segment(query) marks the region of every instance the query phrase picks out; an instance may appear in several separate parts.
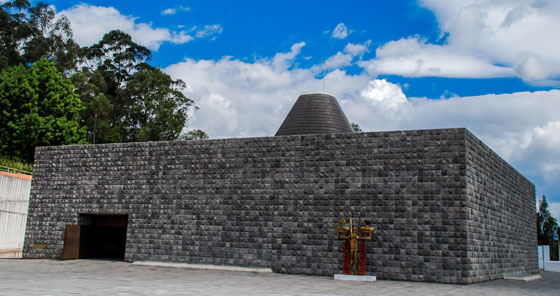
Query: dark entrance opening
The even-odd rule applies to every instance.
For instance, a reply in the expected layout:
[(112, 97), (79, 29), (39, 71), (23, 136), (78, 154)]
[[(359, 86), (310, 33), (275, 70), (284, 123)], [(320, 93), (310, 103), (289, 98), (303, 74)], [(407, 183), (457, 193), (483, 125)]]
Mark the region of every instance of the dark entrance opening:
[(80, 258), (103, 258), (124, 260), (126, 242), (126, 238), (128, 215), (80, 215), (80, 221), (82, 232), (80, 240)]
[(128, 215), (109, 215), (87, 214), (80, 214), (79, 221), (79, 225), (68, 225), (66, 231), (65, 244), (62, 259), (91, 258), (109, 259), (124, 260), (125, 252)]

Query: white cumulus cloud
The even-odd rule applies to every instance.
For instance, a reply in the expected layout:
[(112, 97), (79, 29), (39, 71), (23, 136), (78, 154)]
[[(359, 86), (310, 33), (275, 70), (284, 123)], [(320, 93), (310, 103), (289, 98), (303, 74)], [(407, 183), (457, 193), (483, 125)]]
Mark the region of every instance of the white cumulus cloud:
[(538, 55), (530, 52), (521, 52), (517, 54), (517, 62), (514, 67), (516, 74), (521, 78), (526, 81), (541, 81), (547, 79), (550, 75), (553, 69), (543, 62)]
[(334, 38), (341, 39), (345, 39), (348, 35), (349, 34), (348, 29), (344, 24), (345, 23), (339, 23), (337, 25), (333, 31), (331, 36)]
[(205, 25), (203, 28), (196, 31), (195, 36), (198, 38), (203, 38), (211, 36), (214, 36), (222, 33), (223, 29), (220, 25), (215, 24), (213, 25)]
[(121, 14), (118, 10), (112, 7), (95, 6), (84, 4), (79, 4), (58, 13), (67, 16), (70, 21), (76, 42), (82, 46), (89, 46), (100, 41), (104, 34), (112, 30), (118, 29), (131, 35), (134, 41), (153, 50), (157, 50), (165, 42), (180, 44), (191, 41), (196, 38), (208, 38), (221, 33), (221, 27), (218, 25), (204, 26), (204, 28), (195, 32), (193, 37), (187, 30), (177, 31), (173, 31), (166, 28), (156, 28), (150, 23), (137, 22), (137, 18)]
[(514, 77), (515, 73), (511, 68), (494, 65), (489, 61), (479, 57), (476, 57), (468, 53), (445, 46), (429, 44), (425, 40), (418, 37), (412, 37), (390, 42), (376, 49), (376, 58), (372, 60), (358, 63), (372, 74), (383, 74), (398, 75), (410, 77), (439, 77), (472, 78)]
[(364, 53), (369, 52), (369, 47), (371, 44), (371, 40), (367, 40), (364, 44), (357, 44), (349, 43), (345, 46), (344, 51), (345, 52), (350, 54), (353, 56), (363, 56)]
[(427, 76), (452, 77), (505, 77), (516, 76), (531, 84), (542, 85), (558, 85), (560, 74), (560, 40), (557, 36), (557, 30), (560, 26), (560, 5), (558, 1), (524, 0), (505, 1), (501, 0), (421, 0), (419, 4), (433, 11), (440, 28), (444, 44), (431, 44), (418, 37), (412, 37), (390, 42), (377, 50), (379, 56), (364, 65), (370, 72), (401, 75), (410, 77)]
[[(304, 92), (322, 89), (322, 78), (316, 78), (318, 69), (322, 69), (322, 65), (305, 69), (294, 68), (294, 62), (304, 46), (304, 41), (292, 45), (289, 51), (277, 53), (271, 58), (261, 59), (251, 63), (226, 57), (218, 60), (201, 60), (187, 59), (182, 62), (169, 66), (164, 70), (174, 77), (184, 80), (188, 85), (188, 95), (195, 100), (196, 104), (200, 108), (189, 123), (189, 128), (199, 128), (204, 130), (213, 138), (243, 137), (256, 136), (269, 136), (273, 135), (299, 95)], [(339, 95), (339, 99), (350, 98), (359, 95), (359, 91), (367, 85), (369, 79), (363, 75), (351, 76), (340, 70), (335, 70), (328, 73), (325, 78), (326, 90)]]
[(344, 48), (343, 52), (338, 52), (334, 55), (330, 57), (325, 61), (325, 65), (326, 69), (338, 69), (353, 65), (355, 58), (362, 58), (363, 54), (369, 51), (368, 47), (371, 43), (371, 39), (362, 44), (358, 44), (348, 43)]
[(352, 62), (354, 58), (353, 55), (341, 52), (336, 52), (338, 53), (333, 56), (329, 57), (325, 62), (325, 65), (327, 69), (337, 69), (352, 65)]
[(285, 70), (291, 66), (296, 56), (300, 53), (302, 48), (305, 46), (305, 42), (298, 42), (300, 43), (296, 43), (291, 46), (290, 52), (282, 53), (277, 53), (274, 57), (271, 62), (273, 69), (278, 70)]
[(401, 87), (397, 85), (387, 81), (384, 79), (376, 79), (369, 82), (367, 88), (361, 91), (361, 95), (365, 98), (372, 101), (376, 104), (378, 104), (385, 109), (385, 108), (394, 109), (398, 108), (400, 104), (407, 102), (406, 97), (402, 91)]
[(176, 8), (168, 8), (162, 11), (161, 14), (164, 15), (174, 15), (179, 11), (189, 11), (191, 10), (190, 7), (182, 6), (181, 5)]
[(163, 15), (172, 15), (176, 14), (177, 10), (173, 8), (169, 8), (164, 10), (160, 13)]

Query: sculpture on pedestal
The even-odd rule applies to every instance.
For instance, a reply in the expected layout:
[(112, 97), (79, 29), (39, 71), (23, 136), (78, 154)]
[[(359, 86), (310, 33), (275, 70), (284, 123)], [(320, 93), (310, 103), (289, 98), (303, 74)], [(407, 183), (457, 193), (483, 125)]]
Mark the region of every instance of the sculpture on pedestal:
[(365, 240), (371, 240), (373, 236), (374, 228), (367, 225), (371, 224), (366, 220), (362, 221), (360, 212), (358, 219), (358, 224), (355, 226), (353, 222), (352, 214), (350, 211), (349, 222), (344, 219), (339, 220), (340, 225), (336, 229), (337, 239), (341, 240), (345, 240), (344, 247), (343, 270), (343, 274), (361, 275), (365, 275), (366, 269), (366, 259)]

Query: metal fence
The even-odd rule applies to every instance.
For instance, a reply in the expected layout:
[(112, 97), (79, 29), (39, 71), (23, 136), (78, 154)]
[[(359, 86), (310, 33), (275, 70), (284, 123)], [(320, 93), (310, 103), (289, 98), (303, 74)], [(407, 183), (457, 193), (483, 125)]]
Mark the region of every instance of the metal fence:
[(17, 169), (4, 166), (0, 166), (0, 171), (2, 171), (10, 173), (21, 174), (28, 175), (32, 175), (32, 172), (28, 171), (22, 170)]

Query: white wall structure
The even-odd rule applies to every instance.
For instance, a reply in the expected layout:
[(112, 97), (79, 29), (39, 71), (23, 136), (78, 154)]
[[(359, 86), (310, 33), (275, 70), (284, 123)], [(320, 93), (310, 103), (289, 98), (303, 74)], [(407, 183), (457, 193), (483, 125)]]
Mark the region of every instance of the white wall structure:
[[(544, 249), (545, 258), (544, 263), (544, 269), (545, 271), (549, 271), (560, 272), (560, 261), (550, 261), (550, 257), (549, 246), (545, 244)], [(539, 268), (543, 270), (543, 246), (539, 245), (538, 248), (539, 264)]]
[(0, 172), (0, 258), (21, 258), (24, 240), (31, 185), (30, 176), (11, 174)]

